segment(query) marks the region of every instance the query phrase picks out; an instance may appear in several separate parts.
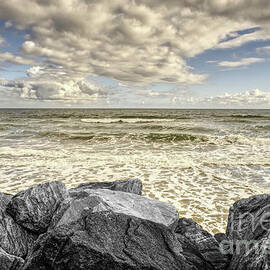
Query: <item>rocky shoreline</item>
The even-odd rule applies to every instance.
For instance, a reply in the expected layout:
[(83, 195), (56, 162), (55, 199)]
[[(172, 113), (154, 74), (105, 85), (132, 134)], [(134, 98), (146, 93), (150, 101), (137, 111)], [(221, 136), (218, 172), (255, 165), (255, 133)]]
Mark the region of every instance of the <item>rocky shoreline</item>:
[(264, 194), (237, 201), (230, 209), (226, 233), (213, 235), (204, 230), (194, 220), (179, 217), (176, 208), (170, 204), (158, 201), (141, 196), (142, 190), (142, 183), (137, 179), (131, 179), (124, 181), (86, 183), (74, 188), (67, 190), (64, 184), (56, 181), (38, 185), (30, 188), (15, 195), (0, 193), (0, 270), (55, 270), (82, 269), (105, 270), (174, 270), (185, 269), (198, 270), (205, 269), (210, 270), (269, 269), (270, 260), (270, 239), (269, 235), (270, 221), (270, 195)]

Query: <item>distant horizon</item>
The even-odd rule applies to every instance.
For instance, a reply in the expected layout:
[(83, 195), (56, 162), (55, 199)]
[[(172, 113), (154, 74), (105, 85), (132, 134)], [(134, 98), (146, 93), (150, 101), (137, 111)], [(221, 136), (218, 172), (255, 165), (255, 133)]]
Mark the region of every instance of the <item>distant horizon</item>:
[(48, 110), (89, 110), (138, 110), (244, 110), (248, 111), (248, 110), (252, 111), (257, 110), (269, 110), (270, 112), (270, 108), (165, 108), (157, 107), (149, 108), (151, 107), (141, 108), (135, 108), (130, 107), (130, 108), (121, 107), (115, 108), (117, 107), (110, 107), (112, 108), (106, 107), (103, 108), (99, 107), (94, 108), (80, 107), (73, 107), (75, 108), (69, 107), (34, 107), (30, 108), (24, 107), (0, 107), (0, 110), (6, 110), (4, 109), (11, 110), (43, 110), (41, 109)]

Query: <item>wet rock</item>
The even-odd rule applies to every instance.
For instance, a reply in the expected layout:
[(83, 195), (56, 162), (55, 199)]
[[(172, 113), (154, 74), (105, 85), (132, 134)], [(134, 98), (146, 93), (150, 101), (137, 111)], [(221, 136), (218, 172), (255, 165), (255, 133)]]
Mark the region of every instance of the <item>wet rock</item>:
[(6, 208), (12, 197), (12, 195), (8, 195), (6, 194), (0, 193), (0, 247), (8, 253), (15, 256), (22, 257), (26, 257), (28, 250), (32, 245), (34, 241), (37, 237), (20, 226), (13, 220), (13, 218), (8, 215), (6, 211)]
[(24, 263), (24, 261), (22, 258), (11, 255), (6, 252), (0, 247), (0, 264), (1, 270), (20, 270)]
[(40, 234), (45, 232), (50, 223), (52, 217), (54, 213), (60, 204), (62, 200), (66, 197), (67, 193), (65, 186), (63, 183), (55, 181), (56, 182), (50, 182), (32, 187), (26, 190), (15, 195), (7, 205), (7, 211), (14, 219), (17, 223), (26, 228), (36, 233)]
[(79, 186), (70, 190), (78, 190), (76, 191), (87, 189), (106, 189), (125, 192), (141, 195), (142, 193), (142, 182), (138, 179), (129, 179), (127, 180), (119, 180), (111, 182), (93, 182), (80, 184)]
[(215, 269), (222, 270), (227, 268), (229, 262), (226, 255), (222, 254), (219, 245), (219, 243), (213, 235), (202, 229), (197, 223), (190, 219), (180, 218), (176, 227), (175, 231), (182, 243), (184, 243), (183, 248), (185, 257), (189, 258), (189, 260), (193, 262), (193, 264), (200, 268), (198, 269)]
[(85, 210), (91, 210), (91, 212), (110, 211), (117, 213), (121, 213), (147, 220), (167, 226), (172, 226), (178, 219), (178, 213), (175, 207), (167, 203), (158, 201), (144, 197), (135, 194), (118, 191), (114, 191), (103, 189), (92, 190), (90, 189), (86, 189), (82, 191), (74, 191), (70, 192), (70, 197), (65, 199), (55, 213), (50, 226), (50, 229), (57, 226), (66, 225), (75, 221), (82, 215)]
[(84, 212), (84, 214), (81, 219), (68, 225), (63, 225), (40, 236), (32, 252), (28, 257), (23, 270), (37, 270), (35, 269), (52, 270), (84, 269), (93, 270), (151, 270), (190, 270), (201, 269), (194, 266), (182, 254), (183, 249), (175, 234), (166, 226), (126, 214), (109, 211), (101, 211), (93, 212), (89, 210)]

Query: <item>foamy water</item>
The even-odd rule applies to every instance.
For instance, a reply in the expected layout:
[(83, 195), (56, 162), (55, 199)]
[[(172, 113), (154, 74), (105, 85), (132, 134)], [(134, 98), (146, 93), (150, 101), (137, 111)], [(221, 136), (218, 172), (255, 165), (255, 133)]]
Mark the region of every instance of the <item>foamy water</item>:
[(38, 183), (55, 180), (64, 181), (69, 188), (88, 181), (107, 181), (137, 177), (143, 181), (145, 196), (172, 203), (178, 208), (180, 216), (191, 217), (208, 230), (214, 232), (221, 232), (225, 229), (229, 207), (236, 200), (260, 193), (270, 193), (270, 111), (161, 110), (18, 110), (14, 111), (2, 110), (0, 114), (0, 191), (14, 193)]

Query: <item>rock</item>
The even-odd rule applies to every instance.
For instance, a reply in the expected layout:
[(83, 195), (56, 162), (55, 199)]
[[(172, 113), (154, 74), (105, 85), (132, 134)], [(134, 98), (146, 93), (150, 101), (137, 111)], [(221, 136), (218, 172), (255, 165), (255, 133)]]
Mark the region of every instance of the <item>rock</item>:
[(93, 182), (80, 184), (78, 187), (71, 189), (71, 191), (75, 190), (80, 191), (78, 190), (91, 189), (106, 189), (125, 192), (141, 195), (142, 193), (142, 183), (140, 180), (136, 179), (129, 179), (127, 180), (119, 180), (112, 182)]
[(62, 200), (66, 197), (67, 193), (65, 186), (63, 183), (55, 181), (35, 186), (28, 189), (15, 195), (8, 204), (7, 208), (7, 212), (13, 217), (16, 222), (27, 229), (34, 232), (38, 234), (46, 232), (49, 225), (52, 217), (54, 213), (60, 204)]
[(34, 241), (37, 237), (20, 226), (6, 213), (6, 207), (10, 201), (13, 195), (9, 195), (0, 193), (0, 247), (8, 253), (15, 256), (22, 257), (26, 257), (28, 250), (32, 245)]
[(252, 269), (261, 270), (265, 270), (270, 269), (270, 241), (269, 237), (266, 237), (258, 241), (246, 242), (242, 242), (242, 246), (239, 250), (239, 254), (235, 252), (235, 256), (233, 257), (230, 265), (229, 270), (254, 270)]
[(166, 226), (125, 214), (109, 211), (101, 211), (93, 212), (90, 210), (86, 210), (80, 220), (68, 225), (63, 225), (40, 236), (32, 252), (27, 259), (23, 270), (34, 270), (38, 269), (49, 270), (66, 270), (73, 269), (104, 270), (108, 269), (113, 270), (188, 270), (203, 269), (194, 267), (182, 254), (182, 247), (175, 234)]
[(218, 233), (214, 235), (214, 237), (218, 243), (221, 243), (223, 241), (228, 241), (228, 236), (227, 238), (226, 234), (222, 233)]
[(113, 191), (105, 189), (99, 189), (95, 190), (87, 189), (83, 191), (74, 191), (70, 192), (70, 197), (66, 198), (56, 212), (51, 222), (50, 229), (57, 226), (66, 225), (79, 219), (84, 211), (89, 209), (93, 212), (108, 211), (112, 211), (116, 213), (121, 213), (147, 220), (167, 226), (172, 226), (178, 219), (178, 213), (175, 207), (167, 203), (158, 201), (144, 197), (135, 194), (118, 191)]
[(226, 233), (228, 239), (227, 244), (227, 252), (232, 255), (232, 257), (229, 269), (233, 270), (250, 269), (262, 270), (270, 268), (270, 238), (269, 234), (270, 222), (270, 195), (264, 194), (240, 200), (234, 203), (230, 209)]
[(261, 195), (256, 195), (249, 198), (243, 199), (236, 202), (233, 205), (230, 209), (227, 227), (226, 234), (229, 239), (238, 240), (250, 240), (261, 239), (267, 234), (270, 227), (270, 195), (266, 194)]
[(22, 258), (11, 255), (7, 253), (0, 247), (0, 262), (1, 270), (20, 270), (24, 263), (24, 261)]
[(184, 255), (190, 259), (196, 267), (205, 267), (203, 269), (214, 269), (221, 270), (226, 269), (229, 262), (227, 256), (221, 253), (219, 243), (214, 236), (202, 229), (197, 223), (190, 219), (180, 218), (176, 227), (175, 231), (181, 241), (186, 244), (183, 247), (184, 251)]

